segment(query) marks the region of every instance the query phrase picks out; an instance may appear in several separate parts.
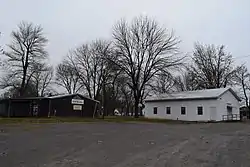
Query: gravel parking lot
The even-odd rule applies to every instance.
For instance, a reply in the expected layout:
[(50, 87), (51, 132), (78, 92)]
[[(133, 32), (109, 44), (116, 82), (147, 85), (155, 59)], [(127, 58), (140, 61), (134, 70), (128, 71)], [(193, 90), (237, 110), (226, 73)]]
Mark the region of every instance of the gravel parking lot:
[(237, 123), (194, 124), (163, 124), (141, 123), (74, 123), (70, 124), (51, 124), (8, 126), (1, 125), (0, 132), (0, 167), (86, 167), (147, 167), (176, 167), (183, 166), (187, 167), (216, 166), (222, 166), (229, 167), (233, 166), (242, 167), (250, 167), (250, 128), (249, 124)]

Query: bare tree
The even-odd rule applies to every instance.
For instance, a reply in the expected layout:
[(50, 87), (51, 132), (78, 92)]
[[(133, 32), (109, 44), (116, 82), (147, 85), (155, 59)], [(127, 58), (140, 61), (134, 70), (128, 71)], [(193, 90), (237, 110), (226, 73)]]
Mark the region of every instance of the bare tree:
[(122, 71), (113, 64), (108, 63), (105, 69), (105, 70), (109, 72), (102, 76), (104, 77), (104, 78), (102, 82), (102, 94), (103, 98), (102, 100), (105, 113), (112, 114), (115, 109), (119, 107), (118, 104), (120, 104), (120, 100), (119, 100), (118, 96), (122, 95), (120, 94), (120, 90), (123, 85), (124, 84), (120, 82), (123, 76), (122, 73)]
[(173, 87), (175, 83), (174, 81), (174, 77), (169, 73), (166, 73), (162, 72), (160, 73), (153, 78), (155, 79), (151, 82), (150, 87), (151, 85), (151, 91), (155, 94), (160, 94), (167, 93), (171, 92)]
[[(9, 86), (5, 88), (5, 91), (2, 96), (4, 98), (8, 98), (10, 97), (15, 98), (20, 96), (19, 93), (20, 87), (10, 86)], [(35, 97), (36, 95), (36, 89), (34, 84), (32, 83), (34, 82), (29, 82), (29, 83), (26, 87), (26, 89), (23, 95), (25, 97)], [(7, 79), (8, 78), (3, 78), (5, 79), (1, 82), (5, 81), (3, 82), (7, 83), (7, 81), (4, 80)]]
[(236, 80), (236, 84), (239, 84), (241, 88), (240, 87), (240, 92), (244, 95), (242, 96), (245, 101), (245, 104), (249, 111), (250, 111), (249, 95), (250, 91), (250, 73), (248, 71), (246, 66), (244, 65), (242, 65), (237, 71)]
[(97, 40), (89, 44), (84, 44), (73, 51), (71, 53), (68, 57), (69, 60), (74, 67), (76, 71), (81, 83), (87, 91), (90, 98), (96, 99), (101, 96), (101, 91), (106, 84), (108, 76), (110, 75), (107, 66), (106, 56), (107, 58), (111, 53), (110, 43), (106, 41), (101, 40)]
[[(0, 54), (4, 53), (3, 52), (3, 50), (0, 44)], [(0, 38), (1, 36), (1, 31), (0, 33)]]
[(119, 66), (126, 74), (129, 78), (127, 82), (129, 85), (133, 92), (135, 112), (135, 117), (138, 117), (138, 106), (144, 90), (147, 83), (151, 80), (153, 76), (162, 71), (167, 71), (171, 68), (179, 65), (182, 58), (180, 58), (175, 54), (177, 50), (177, 45), (179, 42), (173, 33), (169, 33), (165, 28), (160, 27), (156, 21), (149, 18), (141, 16), (136, 18), (129, 24), (124, 20), (122, 20), (115, 25), (113, 32), (114, 43), (116, 51), (115, 57), (111, 60)]
[(134, 101), (133, 97), (133, 93), (129, 86), (128, 87), (127, 81), (128, 79), (126, 75), (122, 74), (120, 75), (119, 75), (117, 79), (115, 84), (117, 85), (117, 97), (116, 97), (121, 103), (121, 107), (123, 111), (122, 112), (127, 116), (134, 111), (132, 110)]
[(53, 66), (49, 66), (44, 63), (42, 64), (39, 63), (34, 66), (34, 71), (35, 71), (32, 77), (32, 80), (35, 86), (36, 90), (36, 96), (41, 96), (43, 97), (46, 93), (50, 92), (51, 88), (51, 84), (53, 76)]
[(173, 91), (179, 91), (177, 92), (183, 91), (187, 91), (196, 90), (197, 84), (198, 83), (195, 83), (193, 74), (191, 73), (188, 70), (184, 72), (182, 74), (178, 75), (173, 78), (174, 83), (173, 86)]
[[(41, 62), (47, 58), (47, 53), (45, 47), (48, 41), (44, 36), (42, 27), (34, 25), (33, 23), (21, 22), (18, 26), (18, 30), (11, 33), (12, 40), (11, 44), (7, 45), (9, 49), (4, 53), (5, 57), (5, 61), (4, 66), (7, 72), (6, 78), (10, 78), (9, 79), (5, 86), (11, 85), (19, 89), (19, 96), (23, 96), (25, 93), (27, 87), (28, 87), (32, 77), (35, 71), (33, 70), (32, 66), (38, 62)], [(13, 81), (12, 84), (8, 81)]]
[(66, 60), (65, 60), (57, 66), (56, 70), (56, 74), (55, 83), (60, 86), (61, 86), (66, 89), (69, 94), (76, 93), (80, 91), (82, 87), (82, 85), (80, 85), (80, 79), (78, 74), (77, 76), (77, 73), (74, 67)]
[(193, 53), (193, 64), (190, 69), (191, 74), (193, 77), (194, 85), (196, 85), (196, 89), (213, 88), (219, 88), (228, 86), (233, 84), (233, 79), (237, 68), (234, 67), (233, 62), (232, 55), (224, 51), (224, 46), (220, 46), (216, 48), (214, 45), (207, 45), (195, 44), (195, 49)]

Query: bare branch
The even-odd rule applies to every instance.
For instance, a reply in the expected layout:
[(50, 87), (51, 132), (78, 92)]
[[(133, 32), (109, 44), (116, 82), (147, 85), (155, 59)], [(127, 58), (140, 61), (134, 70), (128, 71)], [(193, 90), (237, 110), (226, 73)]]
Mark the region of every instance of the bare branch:
[(30, 85), (30, 81), (32, 77), (32, 76), (35, 72), (33, 68), (32, 69), (33, 64), (44, 61), (47, 57), (47, 52), (45, 49), (45, 47), (48, 41), (43, 35), (43, 30), (41, 26), (36, 26), (32, 23), (22, 22), (18, 25), (18, 30), (11, 33), (12, 40), (11, 44), (7, 45), (9, 49), (5, 52), (4, 53), (5, 56), (7, 61), (6, 62), (5, 68), (9, 70), (7, 70), (8, 75), (18, 74), (18, 83), (20, 83), (19, 90), (19, 95), (22, 96), (25, 94), (26, 88)]
[(109, 57), (110, 54), (112, 54), (110, 42), (109, 42), (102, 40), (96, 40), (89, 44), (84, 44), (81, 46), (70, 52), (68, 56), (68, 60), (70, 63), (74, 68), (76, 72), (76, 74), (79, 78), (80, 82), (84, 87), (87, 91), (90, 98), (92, 98), (97, 99), (100, 95), (100, 94), (102, 87), (103, 82), (107, 82), (107, 78), (109, 77), (108, 63), (107, 65), (106, 57)]
[(74, 66), (71, 65), (69, 61), (65, 60), (57, 66), (56, 71), (56, 76), (55, 83), (60, 86), (61, 86), (66, 89), (69, 94), (76, 93), (82, 88), (79, 81), (79, 77), (76, 72)]
[(138, 116), (137, 106), (141, 98), (144, 93), (145, 88), (148, 82), (156, 75), (162, 71), (167, 71), (181, 64), (182, 58), (177, 55), (178, 48), (177, 46), (180, 41), (174, 36), (173, 32), (169, 32), (164, 28), (159, 26), (159, 25), (156, 21), (149, 18), (141, 16), (136, 18), (129, 24), (124, 20), (122, 20), (115, 25), (113, 32), (114, 43), (116, 51), (115, 57), (110, 60), (123, 70), (128, 76), (127, 84), (131, 87), (133, 92), (135, 103), (136, 112), (136, 116)]
[(46, 65), (46, 63), (37, 63), (33, 65), (32, 71), (34, 71), (33, 75), (31, 77), (32, 82), (35, 86), (36, 90), (36, 96), (43, 96), (50, 91), (50, 86), (52, 81), (53, 75), (53, 67), (51, 66)]
[(232, 55), (225, 53), (224, 48), (224, 46), (220, 46), (216, 48), (214, 45), (202, 45), (197, 43), (196, 45), (195, 43), (195, 49), (193, 53), (193, 62), (194, 64), (189, 68), (191, 75), (195, 78), (194, 82), (198, 83), (196, 89), (213, 88), (219, 88), (228, 86), (233, 84), (233, 79), (238, 69), (233, 66), (233, 64)]

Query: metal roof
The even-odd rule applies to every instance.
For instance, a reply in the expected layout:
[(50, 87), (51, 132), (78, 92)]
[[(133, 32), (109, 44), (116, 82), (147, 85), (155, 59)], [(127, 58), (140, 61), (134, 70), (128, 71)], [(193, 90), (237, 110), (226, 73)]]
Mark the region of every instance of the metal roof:
[(50, 99), (54, 99), (67, 97), (74, 96), (80, 96), (80, 97), (94, 101), (98, 103), (101, 103), (98, 101), (90, 98), (77, 93), (74, 94), (66, 94), (53, 96), (47, 97)]
[[(98, 101), (90, 98), (77, 93), (75, 94), (66, 94), (53, 96), (47, 97), (24, 97), (12, 98), (9, 99), (13, 100), (36, 100), (51, 99), (57, 99), (66, 97), (75, 96), (79, 96), (83, 98), (91, 100), (96, 102), (97, 103), (101, 103)], [(4, 100), (3, 98), (2, 100)]]
[(145, 102), (162, 101), (169, 101), (186, 100), (193, 100), (210, 99), (216, 99), (228, 91), (229, 91), (234, 95), (236, 99), (240, 101), (241, 100), (234, 91), (230, 88), (218, 88), (216, 89), (208, 89), (192, 91), (174, 92), (173, 93), (157, 95), (149, 97), (145, 100)]

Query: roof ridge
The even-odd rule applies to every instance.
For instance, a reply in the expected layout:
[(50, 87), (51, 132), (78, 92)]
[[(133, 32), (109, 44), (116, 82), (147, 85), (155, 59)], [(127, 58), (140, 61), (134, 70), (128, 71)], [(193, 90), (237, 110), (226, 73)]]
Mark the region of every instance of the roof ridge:
[(216, 99), (218, 98), (227, 91), (230, 90), (231, 93), (238, 99), (236, 94), (231, 88), (227, 87), (228, 88), (224, 88), (206, 89), (190, 91), (186, 91), (174, 92), (166, 94), (162, 94), (151, 96), (144, 100), (146, 101), (148, 101), (153, 100), (151, 101), (158, 100), (176, 100), (193, 99)]
[(229, 87), (225, 88), (219, 88), (205, 89), (194, 90), (184, 91), (179, 91), (167, 93), (159, 94), (162, 95), (168, 95), (180, 93), (184, 93), (195, 92), (199, 92), (213, 90), (220, 90), (225, 89), (225, 91), (231, 88)]

